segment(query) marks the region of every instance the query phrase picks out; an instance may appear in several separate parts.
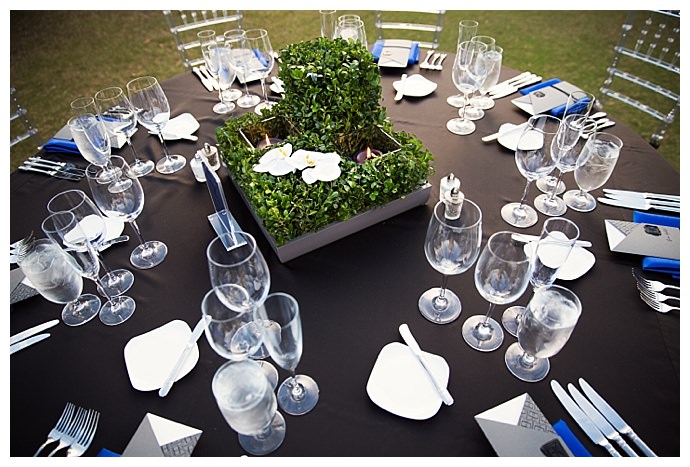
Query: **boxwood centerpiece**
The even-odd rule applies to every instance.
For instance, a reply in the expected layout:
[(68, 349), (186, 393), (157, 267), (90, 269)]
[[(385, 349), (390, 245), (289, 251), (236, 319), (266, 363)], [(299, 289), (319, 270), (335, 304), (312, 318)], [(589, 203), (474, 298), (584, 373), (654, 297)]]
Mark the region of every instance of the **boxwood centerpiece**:
[[(316, 233), (330, 225), (344, 221), (402, 198), (428, 185), (427, 180), (432, 171), (432, 155), (413, 134), (394, 131), (382, 104), (380, 72), (370, 53), (358, 43), (341, 39), (319, 38), (291, 45), (280, 51), (280, 69), (278, 75), (285, 89), (284, 98), (260, 116), (253, 113), (230, 119), (216, 131), (222, 158), (234, 183), (277, 248), (306, 235)], [(340, 156), (339, 174), (336, 179), (306, 181), (299, 170), (277, 175), (255, 169), (263, 156), (276, 148), (295, 152), (300, 150), (325, 154), (334, 153)], [(262, 144), (263, 137), (277, 138)], [(363, 156), (368, 147), (371, 151), (367, 157)]]

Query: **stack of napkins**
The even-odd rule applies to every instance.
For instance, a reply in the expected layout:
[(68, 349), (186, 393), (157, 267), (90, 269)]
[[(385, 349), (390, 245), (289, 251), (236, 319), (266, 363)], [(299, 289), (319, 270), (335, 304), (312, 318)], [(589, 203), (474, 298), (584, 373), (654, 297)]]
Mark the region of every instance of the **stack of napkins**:
[(375, 42), (371, 52), (380, 67), (389, 67), (404, 68), (417, 62), (419, 57), (419, 43), (410, 41), (411, 40), (391, 39), (386, 40), (379, 40)]
[[(582, 90), (576, 86), (556, 78), (555, 78), (524, 88), (519, 91), (522, 96), (514, 99), (510, 102), (531, 115), (547, 113), (560, 118), (563, 114), (569, 95), (573, 92)], [(583, 98), (584, 103), (589, 101)]]
[[(645, 256), (642, 261), (642, 269), (645, 270), (669, 274), (676, 278), (680, 278), (680, 259), (676, 259), (664, 258), (656, 256)], [(659, 226), (664, 226), (676, 229), (680, 229), (680, 217), (645, 213), (643, 212), (633, 211), (633, 222), (651, 224)]]

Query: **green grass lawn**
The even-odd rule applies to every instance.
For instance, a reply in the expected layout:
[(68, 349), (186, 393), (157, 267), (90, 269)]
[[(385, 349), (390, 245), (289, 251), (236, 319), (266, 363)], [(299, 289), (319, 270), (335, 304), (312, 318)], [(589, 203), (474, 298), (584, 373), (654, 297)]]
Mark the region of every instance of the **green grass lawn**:
[[(64, 126), (69, 116), (69, 103), (76, 97), (93, 94), (103, 88), (115, 85), (122, 87), (132, 78), (143, 75), (154, 75), (162, 81), (185, 71), (161, 11), (11, 11), (10, 26), (11, 81), (44, 142)], [(479, 21), (479, 34), (492, 36), (504, 49), (503, 65), (518, 70), (529, 70), (547, 78), (556, 77), (569, 81), (596, 95), (604, 80), (626, 11), (447, 11), (440, 49), (454, 52), (457, 39), (457, 25), (460, 19), (475, 19)], [(269, 11), (245, 10), (245, 28), (263, 27), (269, 31), (273, 47), (277, 49), (294, 42), (314, 38), (320, 34), (319, 11), (293, 10)], [(647, 138), (656, 124), (655, 120), (623, 104), (612, 104), (606, 111)], [(679, 116), (670, 129), (659, 151), (680, 172)], [(10, 172), (35, 151), (35, 146), (29, 140), (11, 149)], [(370, 46), (375, 40), (374, 11), (341, 11), (359, 14), (365, 22)], [(679, 93), (679, 80), (674, 85)]]

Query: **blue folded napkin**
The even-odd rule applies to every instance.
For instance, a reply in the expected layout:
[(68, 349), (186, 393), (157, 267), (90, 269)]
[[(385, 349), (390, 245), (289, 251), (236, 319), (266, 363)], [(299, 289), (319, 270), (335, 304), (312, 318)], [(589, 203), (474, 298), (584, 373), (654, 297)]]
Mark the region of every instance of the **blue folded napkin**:
[(555, 79), (550, 79), (519, 90), (522, 95), (526, 95), (536, 90), (546, 87), (551, 86), (562, 81), (557, 78), (553, 78)]
[(591, 453), (584, 447), (581, 442), (577, 439), (564, 420), (560, 419), (552, 426), (556, 432), (566, 444), (575, 457), (592, 457)]
[[(583, 98), (570, 107), (569, 114), (572, 114), (586, 108), (590, 101), (590, 98)], [(552, 109), (548, 112), (553, 116), (558, 117), (562, 117), (566, 109), (567, 104), (563, 104)]]
[[(412, 42), (408, 59), (408, 65), (414, 64), (418, 61), (419, 57), (419, 44), (416, 42)], [(378, 61), (378, 60), (383, 49), (385, 40), (377, 40), (374, 44), (372, 48), (371, 53), (374, 58), (374, 61)]]
[[(672, 259), (655, 257), (644, 257), (642, 261), (642, 269), (644, 270), (669, 274), (675, 278), (680, 278), (680, 261)], [(653, 214), (637, 211), (633, 211), (633, 222), (667, 226), (670, 227), (680, 228), (680, 217), (665, 215)]]
[(43, 150), (47, 152), (67, 153), (80, 155), (80, 152), (76, 144), (73, 140), (69, 140), (58, 138), (52, 138), (43, 146)]

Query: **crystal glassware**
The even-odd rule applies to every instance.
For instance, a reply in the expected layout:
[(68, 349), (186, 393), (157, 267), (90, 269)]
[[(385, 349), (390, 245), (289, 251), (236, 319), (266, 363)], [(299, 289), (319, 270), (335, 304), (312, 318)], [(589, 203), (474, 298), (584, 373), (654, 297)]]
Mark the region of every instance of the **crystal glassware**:
[(319, 10), (321, 22), (321, 37), (332, 39), (335, 37), (336, 17), (336, 10)]
[[(478, 120), (484, 117), (485, 113), (483, 107), (477, 106), (478, 98), (481, 98), (481, 90), (484, 86), (487, 79), (495, 64), (487, 53), (495, 49), (495, 40), (493, 37), (484, 35), (476, 35), (469, 39), (473, 42), (478, 42), (486, 46), (486, 61), (489, 68), (486, 77), (481, 84), (476, 87), (472, 94), (465, 109), (465, 117), (471, 120)], [(493, 102), (489, 104), (482, 102), (486, 105), (492, 106)], [(491, 58), (496, 58), (492, 54)], [(476, 93), (480, 93), (479, 95), (475, 95)]]
[[(458, 35), (456, 50), (457, 50), (462, 42), (470, 41), (472, 37), (476, 36), (477, 34), (479, 23), (474, 20), (459, 20)], [(459, 93), (448, 97), (446, 102), (453, 107), (460, 108), (465, 105), (465, 100), (464, 93), (460, 92)]]
[(236, 76), (236, 72), (235, 68), (231, 66), (230, 54), (231, 50), (224, 45), (215, 41), (204, 45), (204, 56), (206, 63), (207, 70), (216, 78), (219, 86), (219, 102), (215, 104), (212, 110), (216, 113), (221, 114), (226, 114), (232, 112), (236, 107), (234, 103), (228, 99), (226, 91), (230, 88)]
[(268, 100), (268, 96), (265, 82), (274, 65), (274, 53), (267, 30), (263, 29), (249, 29), (245, 31), (247, 43), (255, 56), (256, 60), (252, 61), (255, 65), (252, 69), (252, 71), (260, 74), (260, 80), (263, 97), (263, 101), (256, 105), (254, 109), (255, 113), (261, 115), (264, 109), (270, 109), (275, 103)]
[(463, 102), (464, 104), (459, 111), (459, 116), (448, 121), (446, 125), (447, 129), (455, 134), (462, 135), (467, 135), (472, 133), (476, 128), (475, 123), (466, 117), (466, 110), (469, 104), (469, 97), (483, 82), (489, 71), (485, 53), (486, 51), (486, 45), (478, 42), (466, 41), (459, 44), (452, 70), (452, 79), (455, 86), (464, 95)]
[(255, 106), (261, 102), (261, 98), (257, 95), (249, 93), (247, 82), (252, 78), (252, 65), (256, 57), (249, 47), (246, 35), (246, 31), (242, 29), (227, 30), (224, 34), (224, 45), (232, 50), (231, 57), (232, 63), (237, 73), (239, 81), (244, 84), (244, 94), (236, 100), (237, 105), (242, 108), (250, 108)]
[[(486, 78), (478, 90), (479, 91), (479, 95), (473, 97), (470, 101), (472, 107), (483, 110), (487, 110), (493, 108), (495, 104), (494, 100), (487, 95), (489, 90), (498, 83), (502, 65), (503, 48), (494, 44), (487, 48), (486, 58), (490, 68)], [(485, 36), (477, 36), (481, 37)]]

